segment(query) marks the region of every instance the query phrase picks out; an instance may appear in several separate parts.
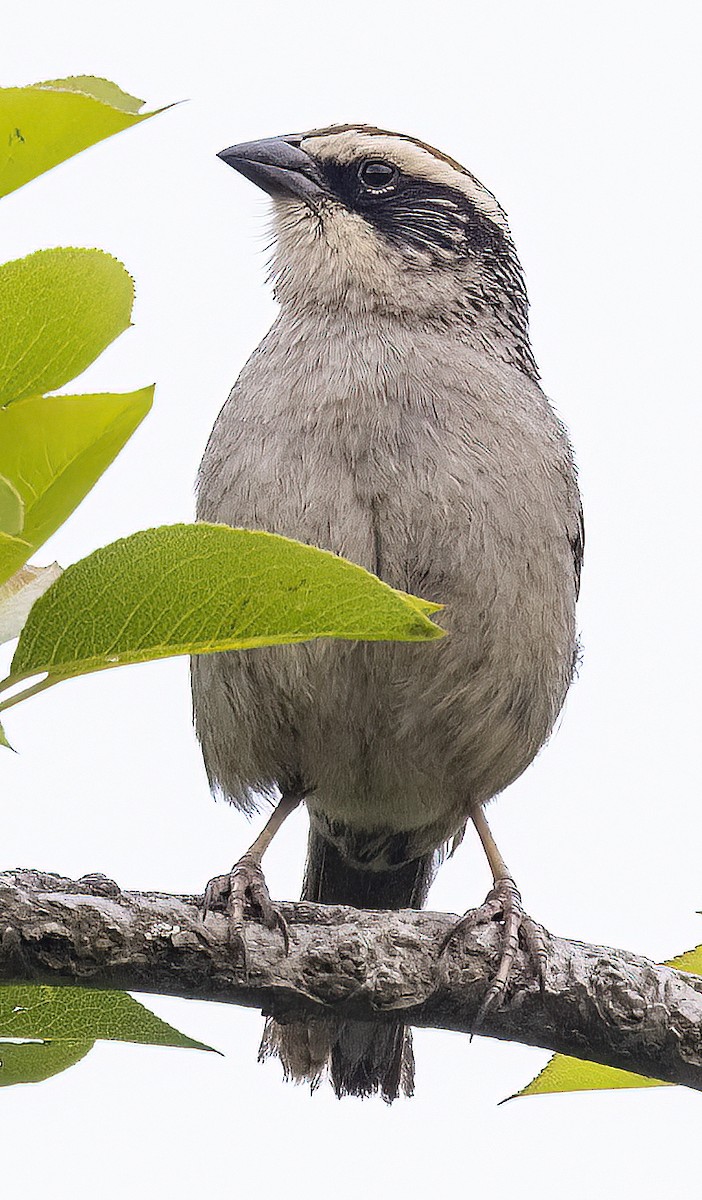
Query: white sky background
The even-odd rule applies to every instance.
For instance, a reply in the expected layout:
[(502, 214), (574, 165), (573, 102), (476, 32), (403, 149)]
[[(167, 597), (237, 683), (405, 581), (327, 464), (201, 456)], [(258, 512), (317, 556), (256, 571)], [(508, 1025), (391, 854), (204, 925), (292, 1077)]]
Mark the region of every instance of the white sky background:
[[(136, 528), (192, 518), (192, 481), (211, 425), (240, 368), (273, 319), (275, 307), (264, 282), (265, 197), (214, 157), (226, 144), (341, 121), (365, 121), (419, 136), (459, 159), (493, 190), (507, 210), (530, 290), (533, 338), (545, 386), (571, 430), (579, 461), (588, 530), (580, 617), (585, 659), (557, 733), (532, 768), (491, 809), (493, 829), (531, 912), (556, 933), (619, 946), (662, 959), (702, 941), (699, 776), (699, 166), (699, 28), (695, 3), (510, 2), (390, 3), (131, 3), (27, 0), (2, 12), (2, 83), (10, 85), (77, 73), (105, 75), (155, 106), (185, 98), (190, 101), (90, 150), (2, 201), (0, 262), (51, 245), (100, 246), (122, 258), (137, 281), (135, 323), (70, 390), (127, 390), (157, 380), (155, 409), (119, 459), (37, 560), (69, 562)], [(79, 1066), (47, 1083), (0, 1092), (0, 1156), (3, 1183), (25, 1196), (188, 1197), (208, 1191), (294, 1198), (441, 1194), (539, 1197), (660, 1196), (686, 1187), (702, 1109), (698, 1093), (669, 1089), (532, 1099), (495, 1107), (546, 1063), (546, 1052), (435, 1031), (416, 1032), (417, 1094), (412, 1102), (346, 1101), (282, 1085), (278, 1064), (255, 1065), (261, 1017), (235, 1008), (160, 999), (152, 1007), (183, 1030), (222, 1049), (226, 1056), (102, 1044)], [(2, 863), (78, 875), (100, 869), (124, 886), (197, 893), (244, 850), (253, 831), (236, 811), (211, 801), (191, 725), (185, 659), (109, 672), (61, 686), (8, 714), (7, 731), (19, 754), (3, 756)], [(471, 835), (432, 888), (430, 906), (459, 912), (483, 899), (490, 878)], [(273, 896), (296, 896), (304, 859), (305, 818), (288, 824), (266, 859)]]

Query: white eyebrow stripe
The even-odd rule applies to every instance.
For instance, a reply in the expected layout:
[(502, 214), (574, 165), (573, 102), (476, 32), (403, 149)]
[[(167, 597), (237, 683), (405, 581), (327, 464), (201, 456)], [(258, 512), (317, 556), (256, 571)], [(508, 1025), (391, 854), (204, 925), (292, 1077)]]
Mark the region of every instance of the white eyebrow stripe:
[(372, 134), (359, 130), (348, 130), (340, 132), (304, 137), (299, 147), (316, 159), (331, 159), (342, 164), (352, 162), (359, 154), (387, 159), (404, 172), (454, 189), (463, 193), (479, 212), (509, 237), (509, 228), (505, 214), (495, 197), (467, 172), (458, 171), (445, 160), (437, 157), (411, 140), (396, 136)]

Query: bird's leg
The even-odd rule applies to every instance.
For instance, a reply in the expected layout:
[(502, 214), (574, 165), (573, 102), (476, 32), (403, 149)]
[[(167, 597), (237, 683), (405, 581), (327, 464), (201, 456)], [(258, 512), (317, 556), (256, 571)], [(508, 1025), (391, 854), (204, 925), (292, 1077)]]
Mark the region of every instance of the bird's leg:
[(281, 930), (286, 954), (289, 947), (288, 927), (282, 913), (272, 902), (261, 867), (262, 857), (277, 832), (285, 820), (304, 798), (304, 790), (298, 789), (283, 792), (280, 800), (261, 832), (249, 848), (228, 873), (211, 879), (205, 890), (202, 907), (204, 918), (212, 909), (223, 909), (229, 917), (230, 942), (237, 948), (246, 968), (246, 950), (244, 932), (244, 915), (247, 904), (256, 911), (267, 928)]
[(540, 986), (543, 992), (547, 954), (544, 930), (523, 909), (520, 895), (513, 878), (494, 840), (483, 811), (479, 808), (472, 816), (473, 823), (479, 836), (493, 876), (493, 886), (480, 909), (469, 911), (453, 928), (444, 940), (440, 950), (441, 955), (454, 937), (464, 929), (493, 920), (501, 920), (503, 924), (502, 944), (499, 965), (481, 1005), (472, 1029), (476, 1032), (488, 1013), (499, 1005), (507, 987), (518, 948), (520, 931), (533, 963)]

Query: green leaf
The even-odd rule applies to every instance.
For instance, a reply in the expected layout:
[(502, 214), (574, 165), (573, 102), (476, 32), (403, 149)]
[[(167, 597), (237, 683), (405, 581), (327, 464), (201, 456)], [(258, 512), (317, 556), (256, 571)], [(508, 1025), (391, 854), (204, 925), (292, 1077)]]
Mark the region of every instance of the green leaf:
[(0, 532), (0, 583), (9, 579), (26, 561), (32, 552), (32, 546), (23, 539), (16, 538), (4, 533)]
[(154, 387), (120, 395), (103, 394), (80, 396), (28, 397), (0, 410), (0, 473), (13, 482), (24, 503), (25, 515), (22, 540), (0, 537), (0, 583), (16, 572), (27, 559), (66, 519), (112, 461), (151, 408)]
[(143, 102), (129, 95), (107, 80), (85, 76), (78, 76), (71, 79), (51, 81), (22, 88), (0, 88), (0, 196), (4, 196), (70, 157), (107, 137), (153, 116), (155, 112), (139, 113)]
[(673, 1085), (633, 1073), (563, 1055), (554, 1055), (543, 1070), (523, 1089), (512, 1098), (553, 1093), (614, 1089), (626, 1089), (646, 1087), (669, 1086)]
[(126, 93), (113, 82), (104, 78), (81, 75), (54, 80), (44, 81), (33, 86), (44, 89), (63, 90), (78, 92), (92, 96), (103, 103), (107, 104), (125, 113), (138, 113), (145, 101)]
[(2, 725), (0, 725), (0, 746), (11, 750), (13, 749), (9, 741), (8, 741)]
[(21, 532), (0, 524), (0, 583), (8, 579), (67, 518), (123, 446), (152, 405), (153, 387), (124, 395), (107, 395), (46, 397), (37, 393), (59, 387), (84, 370), (129, 324), (134, 294), (132, 279), (121, 263), (99, 250), (54, 249), (42, 251), (0, 266), (0, 472), (8, 487), (0, 496), (0, 511), (7, 511), (12, 525), (12, 491), (22, 509)]
[(702, 975), (702, 945), (698, 945), (692, 949), (666, 962), (664, 965), (690, 973)]
[[(127, 994), (119, 992), (86, 990), (81, 988), (22, 985), (0, 986), (0, 1086), (41, 1081), (72, 1066), (86, 1055), (97, 1040), (115, 1040), (144, 1044), (208, 1050), (213, 1049), (177, 1031)], [(2, 1039), (14, 1038), (14, 1043)]]
[(203, 523), (162, 527), (139, 532), (106, 546), (65, 570), (49, 591), (36, 602), (21, 635), (6, 686), (28, 676), (48, 672), (48, 683), (88, 672), (175, 655), (240, 649), (326, 637), (371, 640), (425, 641), (443, 636), (443, 631), (426, 616), (442, 606), (399, 593), (363, 569), (335, 555), (274, 534)]
[[(509, 1099), (541, 1094), (595, 1090), (674, 1086), (668, 1082), (564, 1055), (555, 1054), (549, 1061), (544, 1069), (524, 1088)], [(702, 946), (698, 946), (662, 964), (680, 970), (702, 975)]]
[(0, 644), (18, 637), (33, 604), (61, 574), (61, 569), (57, 562), (45, 567), (38, 567), (28, 563), (0, 586)]
[(15, 536), (21, 533), (24, 520), (24, 505), (20, 494), (10, 481), (0, 476), (0, 532)]
[(208, 1050), (212, 1048), (179, 1032), (126, 993), (114, 991), (101, 991), (82, 988), (27, 985), (0, 986), (0, 1038), (35, 1039), (72, 1042), (102, 1039), (163, 1046)]
[(92, 1049), (94, 1041), (61, 1041), (12, 1043), (0, 1041), (0, 1086), (9, 1086), (14, 1084), (39, 1082), (59, 1073), (78, 1062)]
[(113, 340), (129, 326), (134, 296), (134, 283), (123, 264), (104, 251), (93, 249), (55, 248), (40, 251), (0, 266), (0, 406), (61, 387), (86, 369)]

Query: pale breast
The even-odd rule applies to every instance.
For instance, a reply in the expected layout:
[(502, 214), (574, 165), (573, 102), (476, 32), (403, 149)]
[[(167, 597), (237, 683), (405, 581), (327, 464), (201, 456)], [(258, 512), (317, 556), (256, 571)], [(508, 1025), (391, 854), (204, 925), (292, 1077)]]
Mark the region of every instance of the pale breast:
[(472, 804), (498, 792), (527, 766), (550, 731), (570, 680), (575, 641), (575, 587), (570, 532), (576, 521), (577, 494), (566, 437), (538, 388), (513, 368), (495, 369), (455, 342), (429, 351), (419, 339), (345, 338), (345, 353), (328, 337), (317, 346), (278, 325), (241, 375), (202, 463), (197, 514), (202, 518), (273, 530), (336, 551), (373, 570), (389, 583), (447, 605), (440, 619), (451, 634), (439, 643), (420, 645), (319, 643), (198, 659), (194, 669), (195, 710), (209, 771), (229, 795), (244, 804), (253, 790), (298, 773), (315, 788), (309, 804), (332, 819), (367, 828), (423, 829), (460, 825)]

